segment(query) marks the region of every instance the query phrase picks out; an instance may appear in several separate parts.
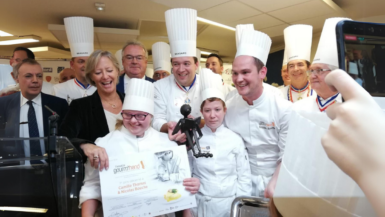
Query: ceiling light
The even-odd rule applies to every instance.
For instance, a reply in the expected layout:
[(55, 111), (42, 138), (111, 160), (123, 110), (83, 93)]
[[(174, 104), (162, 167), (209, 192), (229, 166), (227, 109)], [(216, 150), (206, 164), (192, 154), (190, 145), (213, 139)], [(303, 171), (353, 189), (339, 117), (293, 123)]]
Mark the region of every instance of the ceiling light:
[(39, 47), (27, 48), (30, 50), (35, 53), (36, 52), (42, 52), (50, 50), (49, 49), (49, 47), (47, 46), (43, 46), (45, 47)]
[(95, 8), (99, 11), (104, 11), (105, 7), (105, 4), (103, 3), (95, 3)]
[(197, 20), (203, 22), (213, 25), (227, 29), (234, 31), (236, 30), (235, 28), (222, 24), (209, 20), (199, 17), (197, 17)]
[(22, 212), (39, 213), (46, 213), (48, 210), (49, 209), (41, 208), (23, 207), (14, 207), (0, 206), (0, 210), (3, 211), (13, 211)]
[(14, 36), (11, 34), (0, 30), (0, 35), (1, 37), (8, 36)]
[(0, 45), (10, 45), (19, 44), (35, 42), (39, 42), (39, 41), (41, 38), (37, 36), (31, 35), (29, 36), (14, 36), (0, 37)]
[(207, 60), (207, 58), (202, 58), (201, 57), (200, 62), (206, 62)]

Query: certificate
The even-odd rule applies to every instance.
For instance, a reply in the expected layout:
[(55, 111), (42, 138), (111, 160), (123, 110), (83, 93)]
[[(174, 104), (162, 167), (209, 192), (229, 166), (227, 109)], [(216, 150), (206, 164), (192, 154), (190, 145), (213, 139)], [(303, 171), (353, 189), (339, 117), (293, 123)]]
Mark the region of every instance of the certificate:
[(195, 196), (186, 191), (183, 185), (183, 179), (191, 177), (186, 148), (185, 146), (177, 146), (175, 147), (160, 149), (152, 152), (132, 153), (124, 155), (113, 156), (109, 156), (109, 161), (110, 165), (108, 170), (103, 170), (100, 174), (102, 201), (104, 217), (119, 217), (130, 216), (141, 217), (145, 216), (150, 217), (174, 212), (197, 206)]

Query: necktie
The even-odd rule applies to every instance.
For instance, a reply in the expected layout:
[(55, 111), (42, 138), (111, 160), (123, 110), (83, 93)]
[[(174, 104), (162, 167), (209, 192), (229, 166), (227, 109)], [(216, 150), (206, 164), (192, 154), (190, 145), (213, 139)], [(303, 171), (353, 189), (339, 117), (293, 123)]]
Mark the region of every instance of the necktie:
[[(28, 116), (29, 138), (37, 137), (40, 137), (37, 123), (35, 110), (33, 106), (33, 102), (32, 101), (28, 101), (27, 104), (29, 105)], [(42, 151), (40, 145), (40, 141), (38, 140), (30, 140), (30, 156), (42, 156)], [(41, 161), (39, 161), (31, 161), (31, 163), (37, 163)]]

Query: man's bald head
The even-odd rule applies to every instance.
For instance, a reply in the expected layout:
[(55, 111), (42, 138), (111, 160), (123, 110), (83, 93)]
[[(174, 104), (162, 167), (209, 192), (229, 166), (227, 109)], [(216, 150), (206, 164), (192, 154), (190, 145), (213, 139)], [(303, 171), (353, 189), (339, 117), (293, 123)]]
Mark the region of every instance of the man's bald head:
[(66, 80), (74, 79), (75, 77), (75, 71), (73, 69), (69, 68), (66, 68), (62, 70), (59, 75), (59, 83), (62, 83), (68, 81)]

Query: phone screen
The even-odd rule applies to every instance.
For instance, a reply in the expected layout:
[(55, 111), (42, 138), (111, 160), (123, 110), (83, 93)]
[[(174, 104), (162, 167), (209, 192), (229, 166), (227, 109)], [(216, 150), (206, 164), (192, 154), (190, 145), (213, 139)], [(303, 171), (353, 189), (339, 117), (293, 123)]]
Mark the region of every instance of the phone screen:
[(339, 46), (339, 56), (340, 66), (348, 72), (350, 76), (373, 96), (378, 96), (385, 97), (385, 25), (383, 24), (366, 23), (350, 21), (344, 21), (337, 26), (337, 38)]

